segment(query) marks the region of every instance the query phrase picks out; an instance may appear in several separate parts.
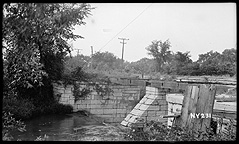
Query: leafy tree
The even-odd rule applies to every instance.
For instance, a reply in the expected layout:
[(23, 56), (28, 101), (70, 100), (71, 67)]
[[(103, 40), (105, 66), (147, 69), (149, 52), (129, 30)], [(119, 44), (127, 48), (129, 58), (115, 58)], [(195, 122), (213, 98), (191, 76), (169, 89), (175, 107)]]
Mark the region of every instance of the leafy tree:
[(111, 70), (118, 69), (120, 65), (119, 65), (121, 62), (122, 61), (113, 54), (114, 53), (106, 52), (99, 52), (95, 53), (92, 57), (92, 65), (93, 69), (102, 70)]
[(231, 76), (236, 74), (236, 60), (237, 62), (236, 58), (237, 60), (236, 55), (236, 49), (232, 48), (233, 49), (226, 49), (222, 52), (221, 59), (221, 64), (220, 68), (221, 74), (227, 74), (231, 75)]
[(87, 4), (66, 4), (50, 3), (46, 4), (42, 3), (7, 3), (2, 7), (4, 8), (3, 19), (3, 26), (2, 33), (5, 52), (6, 67), (4, 71), (9, 83), (8, 85), (11, 89), (17, 87), (32, 87), (42, 85), (43, 78), (47, 76), (49, 80), (56, 80), (60, 78), (63, 68), (63, 58), (67, 52), (70, 52), (70, 47), (67, 42), (67, 40), (72, 39), (83, 38), (82, 36), (73, 34), (74, 26), (86, 24), (82, 20), (89, 15), (92, 8)]
[(143, 58), (135, 62), (131, 62), (129, 66), (131, 68), (128, 68), (133, 70), (131, 71), (136, 71), (134, 72), (139, 73), (143, 75), (145, 74), (149, 74), (151, 72), (155, 71), (155, 65), (153, 60), (151, 59), (145, 58)]
[(191, 63), (190, 63), (186, 65), (185, 65), (183, 69), (186, 71), (184, 71), (185, 73), (184, 74), (186, 75), (197, 76), (201, 75), (200, 68), (199, 64), (197, 62), (193, 62)]
[(192, 60), (190, 58), (189, 51), (184, 53), (178, 51), (174, 56), (173, 54), (173, 59), (170, 66), (170, 72), (171, 72), (175, 74), (183, 75), (187, 75), (188, 71), (187, 71), (188, 69), (187, 68), (188, 64), (192, 63)]
[[(16, 96), (15, 106), (21, 98), (25, 102), (35, 107), (32, 115), (47, 113), (54, 109), (64, 111), (61, 105), (54, 103), (53, 92), (51, 82), (62, 78), (64, 58), (70, 51), (70, 45), (66, 42), (69, 40), (74, 40), (78, 38), (84, 38), (81, 36), (73, 33), (74, 27), (76, 25), (84, 25), (85, 23), (83, 20), (89, 15), (92, 8), (87, 4), (74, 4), (66, 3), (68, 4), (50, 3), (46, 4), (42, 3), (7, 3), (3, 5), (3, 25), (2, 30), (4, 58), (4, 101), (8, 96), (9, 101), (5, 101), (7, 106)], [(32, 114), (32, 108), (30, 111), (26, 111), (24, 115)], [(28, 106), (21, 104), (22, 107), (26, 108)], [(6, 111), (11, 111), (10, 109), (6, 109)]]
[(202, 75), (217, 75), (219, 72), (219, 65), (218, 65), (220, 61), (221, 57), (221, 54), (217, 52), (210, 51), (205, 54), (201, 54), (199, 55), (199, 59), (196, 61), (199, 63), (200, 67), (200, 71)]
[(79, 55), (72, 57), (67, 56), (65, 59), (64, 68), (64, 74), (70, 74), (70, 72), (74, 71), (74, 69), (78, 67), (85, 68), (89, 68), (90, 66), (90, 62), (91, 60), (89, 56), (85, 56), (81, 54), (82, 55)]
[(169, 49), (171, 46), (170, 42), (168, 41), (170, 40), (166, 40), (165, 42), (155, 40), (155, 41), (151, 42), (153, 43), (147, 47), (146, 46), (146, 50), (148, 50), (148, 54), (152, 56), (153, 56), (157, 63), (156, 68), (157, 71), (160, 72), (158, 71), (163, 71), (162, 69), (163, 65), (168, 64), (170, 60), (171, 52)]

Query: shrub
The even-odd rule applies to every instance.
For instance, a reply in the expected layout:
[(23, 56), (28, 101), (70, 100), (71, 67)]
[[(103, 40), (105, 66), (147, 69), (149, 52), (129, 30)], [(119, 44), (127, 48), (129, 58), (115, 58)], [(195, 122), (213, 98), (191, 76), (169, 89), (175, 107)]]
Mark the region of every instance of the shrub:
[(11, 113), (14, 114), (15, 118), (20, 119), (27, 119), (31, 117), (33, 112), (35, 108), (35, 107), (31, 101), (27, 99), (11, 97), (7, 97), (9, 98), (4, 98), (3, 101), (3, 111), (6, 111)]
[(3, 111), (2, 114), (2, 140), (5, 141), (9, 141), (13, 139), (13, 138), (10, 134), (11, 131), (15, 129), (16, 129), (22, 132), (25, 131), (26, 131), (25, 128), (26, 125), (22, 122), (20, 120), (18, 121), (12, 116), (14, 115), (9, 112), (7, 112)]
[(48, 104), (41, 105), (37, 107), (36, 108), (34, 111), (33, 116), (38, 116), (40, 114), (59, 114), (72, 113), (73, 109), (74, 108), (70, 105), (67, 105), (61, 104), (55, 101), (52, 101)]

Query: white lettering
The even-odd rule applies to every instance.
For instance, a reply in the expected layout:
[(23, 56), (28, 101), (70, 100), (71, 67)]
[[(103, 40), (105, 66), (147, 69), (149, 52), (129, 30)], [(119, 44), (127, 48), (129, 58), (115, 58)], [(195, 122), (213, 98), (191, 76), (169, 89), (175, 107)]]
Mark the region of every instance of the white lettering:
[(190, 113), (191, 118), (195, 118), (195, 113)]
[(206, 118), (211, 118), (211, 113), (206, 113)]
[(212, 117), (211, 113), (190, 113), (190, 117), (193, 118), (211, 118)]
[(195, 115), (197, 116), (195, 117), (199, 118), (200, 113)]

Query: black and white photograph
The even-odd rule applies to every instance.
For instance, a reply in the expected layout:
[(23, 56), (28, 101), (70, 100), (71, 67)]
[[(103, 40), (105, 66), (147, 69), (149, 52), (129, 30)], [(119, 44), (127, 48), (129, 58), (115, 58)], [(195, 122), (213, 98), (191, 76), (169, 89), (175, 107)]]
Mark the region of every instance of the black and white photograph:
[(237, 32), (236, 3), (230, 2), (212, 3), (2, 3), (2, 51), (3, 73), (2, 124), (2, 141), (110, 141), (114, 142), (155, 141), (169, 142), (190, 141), (236, 141), (237, 134)]

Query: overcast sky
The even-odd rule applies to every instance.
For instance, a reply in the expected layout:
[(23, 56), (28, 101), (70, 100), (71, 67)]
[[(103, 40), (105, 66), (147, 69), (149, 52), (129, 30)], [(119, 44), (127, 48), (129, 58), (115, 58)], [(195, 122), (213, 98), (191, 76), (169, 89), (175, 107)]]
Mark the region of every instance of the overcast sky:
[[(159, 40), (164, 41), (168, 39), (171, 43), (171, 51), (175, 52), (179, 51), (183, 52), (190, 51), (192, 61), (198, 60), (198, 55), (208, 52), (211, 50), (216, 51), (221, 53), (224, 49), (231, 48), (236, 48), (236, 4), (232, 3), (154, 3), (91, 3), (91, 7), (97, 7), (91, 11), (92, 15), (85, 19), (86, 25), (82, 26), (77, 26), (75, 30), (75, 34), (79, 34), (85, 38), (73, 41), (73, 48), (82, 49), (81, 53), (89, 56), (91, 53), (91, 46), (93, 46), (94, 52), (99, 51), (104, 52), (106, 51), (114, 53), (117, 57), (121, 58), (122, 52), (122, 44), (118, 38), (127, 38), (124, 51), (124, 60), (131, 62), (139, 60), (144, 57), (151, 58), (147, 53), (146, 47), (150, 45), (153, 40)], [(71, 54), (76, 55), (77, 51), (75, 50)]]

